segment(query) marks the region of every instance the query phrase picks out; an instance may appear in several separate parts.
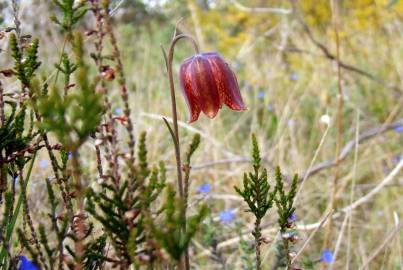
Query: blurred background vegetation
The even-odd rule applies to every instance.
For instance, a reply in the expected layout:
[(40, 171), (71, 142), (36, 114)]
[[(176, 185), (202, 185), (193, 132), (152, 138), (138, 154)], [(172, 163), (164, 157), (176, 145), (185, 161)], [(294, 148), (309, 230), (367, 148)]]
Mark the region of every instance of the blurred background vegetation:
[[(266, 165), (279, 164), (287, 176), (297, 172), (303, 176), (311, 164), (320, 165), (331, 163), (335, 157), (337, 136), (340, 131), (342, 148), (355, 139), (356, 130), (361, 134), (382, 127), (392, 127), (371, 135), (357, 146), (347, 147), (348, 153), (339, 166), (336, 212), (351, 203), (350, 191), (353, 187), (356, 200), (371, 191), (400, 162), (403, 152), (403, 0), (338, 0), (338, 32), (340, 40), (340, 60), (343, 64), (340, 81), (343, 92), (342, 129), (336, 127), (338, 83), (336, 53), (335, 14), (330, 1), (318, 0), (281, 1), (247, 0), (114, 0), (111, 10), (124, 63), (136, 133), (147, 129), (151, 160), (165, 160), (172, 174), (174, 151), (160, 116), (171, 116), (168, 85), (160, 45), (167, 47), (178, 19), (183, 18), (178, 27), (179, 31), (193, 35), (197, 40), (202, 51), (218, 51), (225, 57), (237, 75), (248, 112), (236, 113), (224, 108), (213, 122), (203, 116), (192, 126), (187, 125), (187, 110), (183, 99), (179, 96), (179, 117), (182, 122), (180, 132), (184, 141), (198, 131), (202, 137), (201, 149), (195, 156), (192, 188), (193, 200), (207, 200), (213, 211), (211, 221), (221, 225), (214, 233), (206, 224), (205, 242), (222, 243), (238, 235), (240, 225), (252, 228), (252, 220), (243, 214), (244, 206), (232, 188), (242, 182), (242, 171), (249, 169), (249, 133), (256, 133)], [(385, 239), (386, 234), (396, 226), (396, 219), (403, 216), (403, 176), (400, 171), (396, 178), (370, 200), (356, 209), (351, 219), (351, 233), (348, 238), (341, 218), (335, 218), (330, 241), (325, 241), (325, 229), (318, 231), (303, 253), (306, 269), (318, 269), (319, 265), (308, 266), (319, 260), (324, 249), (334, 250), (339, 245), (337, 260), (333, 269), (359, 269)], [(63, 36), (51, 24), (50, 15), (56, 12), (53, 4), (44, 0), (23, 0), (20, 9), (23, 31), (39, 38), (41, 59), (46, 59), (37, 73), (44, 75), (53, 73), (61, 50)], [(326, 166), (306, 179), (297, 206), (298, 221), (308, 225), (319, 221), (327, 211), (332, 192), (333, 166)], [(371, 262), (369, 269), (401, 269), (403, 233), (399, 232)], [(222, 245), (222, 250), (231, 249), (233, 253), (219, 253), (217, 260), (212, 261), (202, 256), (198, 257), (199, 269), (222, 269), (223, 265), (232, 269), (239, 269), (246, 263), (237, 255), (246, 253), (247, 245)], [(41, 181), (49, 172), (49, 166), (36, 166), (30, 191), (38, 198), (45, 196), (45, 182)], [(8, 1), (0, 1), (0, 29), (12, 25), (11, 7)], [(174, 65), (175, 73), (183, 59), (192, 55), (190, 44), (180, 43), (176, 50)], [(115, 113), (119, 115), (122, 107), (116, 83), (109, 93)], [(236, 218), (231, 224), (219, 224), (219, 213), (230, 209)], [(95, 156), (88, 151), (85, 156), (84, 171), (96, 171)], [(275, 255), (274, 245), (269, 244), (264, 247), (264, 259), (269, 265)], [(90, 31), (95, 22), (88, 13), (79, 26), (84, 31)], [(197, 188), (206, 183), (212, 186), (209, 195), (204, 198)], [(1, 54), (0, 63), (2, 67), (10, 66), (11, 60), (6, 54)], [(313, 230), (301, 229), (299, 246)], [(91, 35), (86, 40), (88, 55), (94, 50)], [(32, 209), (40, 209), (41, 201), (31, 197)], [(0, 50), (8, 50), (8, 43), (0, 41)], [(15, 85), (8, 83), (5, 92), (12, 92)], [(193, 252), (202, 253), (203, 249), (197, 246)], [(264, 223), (269, 224), (274, 221), (274, 217)], [(273, 239), (274, 233), (266, 238)], [(97, 72), (92, 65), (91, 72)]]

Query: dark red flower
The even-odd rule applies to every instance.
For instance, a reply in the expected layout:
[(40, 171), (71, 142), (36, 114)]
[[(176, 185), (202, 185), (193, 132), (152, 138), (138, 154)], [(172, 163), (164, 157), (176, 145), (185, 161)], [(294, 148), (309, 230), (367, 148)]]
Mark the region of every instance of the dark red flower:
[(208, 52), (195, 55), (185, 60), (180, 67), (180, 84), (190, 111), (190, 123), (197, 120), (201, 111), (210, 118), (215, 117), (219, 109), (225, 104), (231, 109), (237, 111), (247, 110), (241, 96), (239, 86), (235, 75), (223, 58), (217, 52)]

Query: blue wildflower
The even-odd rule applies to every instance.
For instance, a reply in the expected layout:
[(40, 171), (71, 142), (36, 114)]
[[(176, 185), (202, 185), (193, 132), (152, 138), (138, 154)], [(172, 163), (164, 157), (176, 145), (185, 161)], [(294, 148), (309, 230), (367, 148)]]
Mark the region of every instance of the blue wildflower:
[(71, 160), (73, 156), (73, 155), (70, 151), (68, 154), (68, 160)]
[(290, 80), (293, 81), (297, 81), (298, 79), (298, 74), (296, 72), (292, 72), (290, 76)]
[(211, 191), (211, 185), (207, 183), (205, 184), (203, 184), (199, 186), (197, 190), (199, 193), (203, 193), (207, 194), (208, 193)]
[(19, 267), (18, 270), (39, 270), (39, 267), (37, 266), (31, 261), (24, 256), (19, 256), (19, 258), (21, 262)]
[(292, 213), (288, 218), (288, 222), (295, 222), (297, 218), (296, 214), (294, 213)]
[(326, 249), (324, 250), (323, 251), (321, 257), (321, 261), (327, 264), (330, 264), (334, 262), (334, 256), (333, 254), (330, 250)]
[(400, 125), (394, 128), (395, 132), (399, 133), (403, 133), (403, 125)]
[(44, 159), (43, 159), (39, 161), (39, 167), (42, 169), (44, 169), (48, 167), (48, 161)]
[(117, 108), (116, 107), (114, 111), (115, 115), (119, 115), (122, 114), (122, 109), (118, 107)]
[(224, 223), (230, 223), (235, 217), (235, 212), (234, 214), (233, 210), (225, 210), (221, 212), (220, 211), (219, 217), (221, 222)]
[(259, 91), (257, 96), (259, 99), (263, 99), (265, 97), (265, 93), (263, 91)]
[(403, 155), (395, 155), (392, 159), (393, 163), (396, 164), (400, 162), (400, 161), (403, 157)]
[(16, 184), (18, 184), (19, 178), (19, 176), (16, 176), (14, 179)]

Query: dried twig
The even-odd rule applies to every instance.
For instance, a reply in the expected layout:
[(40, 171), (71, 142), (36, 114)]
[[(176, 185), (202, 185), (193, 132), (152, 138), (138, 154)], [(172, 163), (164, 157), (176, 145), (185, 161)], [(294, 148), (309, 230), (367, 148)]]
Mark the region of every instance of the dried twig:
[(134, 148), (135, 144), (135, 140), (133, 128), (133, 123), (131, 119), (131, 110), (129, 104), (129, 100), (128, 91), (126, 83), (126, 79), (124, 74), (120, 51), (117, 44), (117, 40), (112, 28), (111, 20), (110, 15), (108, 12), (109, 4), (109, 0), (105, 0), (104, 3), (104, 14), (105, 32), (109, 35), (110, 41), (112, 48), (112, 52), (116, 67), (117, 76), (120, 87), (120, 93), (122, 100), (124, 104), (124, 108), (123, 112), (127, 120), (127, 125), (125, 125), (129, 136), (128, 147), (129, 145), (129, 158), (130, 164), (133, 164), (135, 159), (135, 152)]
[[(403, 118), (389, 124), (380, 126), (366, 130), (359, 135), (357, 139), (353, 139), (348, 142), (342, 149), (339, 156), (339, 160), (340, 162), (346, 159), (357, 143), (361, 143), (388, 131), (394, 130), (396, 128), (403, 125)], [(219, 165), (225, 165), (235, 163), (248, 163), (252, 160), (248, 157), (238, 156), (234, 158), (218, 160), (199, 164), (192, 165), (192, 170), (198, 170), (207, 168)], [(302, 176), (301, 181), (306, 175), (309, 177), (315, 175), (323, 170), (331, 168), (335, 165), (335, 160), (331, 159), (319, 163), (313, 166), (311, 170), (301, 174)], [(272, 162), (264, 158), (263, 161), (270, 165)]]
[(325, 223), (331, 215), (333, 212), (334, 211), (329, 211), (320, 222), (319, 224), (313, 231), (309, 236), (304, 242), (302, 246), (297, 253), (293, 258), (292, 261), (292, 265), (301, 254), (310, 241), (316, 233)]
[(369, 257), (363, 264), (359, 269), (359, 270), (366, 269), (373, 259), (375, 259), (378, 254), (389, 244), (390, 244), (392, 239), (398, 234), (403, 227), (403, 223), (400, 222), (385, 238), (384, 240), (375, 251), (373, 251)]
[[(403, 118), (400, 119), (390, 124), (379, 126), (365, 131), (359, 135), (358, 139), (353, 139), (348, 142), (342, 149), (338, 158), (340, 162), (346, 159), (348, 155), (355, 147), (356, 143), (360, 143), (388, 131), (393, 130), (398, 127), (403, 125)], [(335, 166), (335, 160), (327, 160), (314, 166), (309, 173), (309, 176), (311, 176), (318, 173), (324, 169), (330, 168)]]
[[(372, 190), (364, 196), (357, 200), (353, 203), (343, 208), (342, 210), (335, 213), (331, 216), (331, 219), (335, 219), (340, 217), (343, 213), (348, 214), (359, 206), (367, 202), (384, 187), (393, 180), (403, 167), (403, 160), (401, 160), (390, 173)], [(237, 245), (241, 238), (241, 236), (237, 236), (223, 241), (216, 246), (218, 251)], [(307, 231), (314, 230), (323, 225), (322, 221), (310, 224), (296, 224), (296, 230), (301, 231)], [(262, 235), (271, 235), (278, 232), (276, 228), (269, 228), (262, 231)], [(202, 257), (210, 255), (211, 252), (207, 250), (197, 255), (197, 257)], [(251, 237), (248, 232), (242, 233), (243, 237)]]
[(0, 127), (3, 127), (5, 124), (5, 118), (4, 105), (3, 92), (4, 90), (2, 86), (2, 82), (0, 80)]

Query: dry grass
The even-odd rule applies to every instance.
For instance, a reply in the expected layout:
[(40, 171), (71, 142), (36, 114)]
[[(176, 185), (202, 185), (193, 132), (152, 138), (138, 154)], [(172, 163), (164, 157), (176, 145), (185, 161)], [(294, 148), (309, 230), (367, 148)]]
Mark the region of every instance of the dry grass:
[[(211, 183), (212, 191), (208, 199), (214, 218), (224, 209), (236, 209), (236, 220), (242, 223), (246, 232), (252, 227), (250, 216), (242, 212), (245, 206), (235, 195), (233, 186), (240, 184), (243, 172), (249, 169), (250, 133), (256, 132), (267, 166), (280, 165), (288, 176), (296, 172), (302, 174), (321, 162), (335, 157), (337, 96), (337, 64), (325, 57), (312, 42), (295, 19), (289, 14), (271, 30), (269, 37), (256, 36), (246, 51), (241, 43), (237, 57), (227, 59), (229, 63), (240, 65), (237, 74), (242, 86), (242, 93), (249, 110), (241, 113), (233, 113), (225, 107), (213, 121), (203, 116), (194, 124), (188, 126), (186, 106), (178, 90), (181, 144), (186, 145), (195, 131), (202, 135), (202, 144), (194, 159), (191, 188), (191, 206), (201, 198), (195, 189), (203, 183)], [(329, 268), (338, 269), (402, 269), (402, 244), (401, 219), (403, 215), (402, 161), (396, 161), (403, 153), (403, 134), (390, 129), (355, 145), (344, 160), (340, 161), (336, 191), (337, 204), (332, 215), (332, 230), (327, 247), (322, 246), (325, 231), (319, 224), (328, 211), (333, 176), (332, 169), (328, 167), (313, 175), (305, 177), (297, 201), (298, 231), (300, 238), (295, 250), (305, 247), (298, 259), (318, 260), (323, 249), (337, 250), (337, 261)], [(150, 162), (166, 161), (174, 179), (174, 148), (161, 116), (171, 116), (168, 84), (159, 45), (168, 43), (173, 24), (160, 26), (153, 25), (151, 33), (145, 28), (135, 29), (134, 25), (119, 25), (119, 43), (124, 61), (124, 71), (130, 91), (130, 100), (135, 132), (148, 131)], [(379, 84), (354, 72), (342, 69), (341, 86), (345, 95), (342, 119), (341, 147), (369, 129), (389, 124), (403, 119), (403, 93)], [(340, 44), (340, 59), (345, 62), (382, 77), (384, 81), (403, 88), (403, 23), (397, 19), (388, 23), (381, 32), (358, 33)], [(33, 33), (41, 39), (41, 53), (47, 61), (42, 67), (44, 74), (51, 74), (62, 39), (52, 28), (41, 27)], [(220, 250), (232, 250), (222, 256), (237, 269), (240, 265), (237, 233), (234, 228), (216, 223)], [(42, 179), (50, 175), (50, 171), (35, 167), (31, 189), (32, 211), (40, 211), (45, 192)], [(83, 163), (88, 174), (97, 172), (93, 149), (86, 146)], [(208, 254), (196, 244), (196, 262), (202, 266), (194, 269), (212, 269), (214, 264), (199, 254)], [(350, 211), (342, 210), (369, 195), (384, 179), (390, 179), (378, 192)], [(274, 255), (273, 243), (265, 246), (263, 265), (269, 265)], [(188, 56), (190, 49), (187, 45), (178, 45), (184, 48), (174, 62), (174, 68), (177, 72), (182, 57)], [(122, 107), (117, 98), (119, 89), (116, 85), (109, 94), (115, 107)], [(22, 23), (28, 33), (31, 26), (25, 22), (33, 17), (26, 11), (32, 8), (27, 6), (20, 11), (26, 16)], [(267, 228), (264, 235), (271, 241), (275, 239), (277, 231)], [(45, 15), (36, 20), (42, 27), (49, 23)], [(277, 218), (270, 213), (264, 224), (272, 224)], [(331, 116), (329, 125), (320, 120), (324, 114)], [(326, 40), (326, 36), (313, 29), (314, 34), (321, 40)], [(13, 92), (13, 84), (6, 84), (5, 93)], [(182, 23), (193, 33), (190, 19)], [(329, 51), (335, 50), (332, 41), (326, 41)], [(304, 52), (290, 52), (291, 44)], [(293, 71), (298, 77), (296, 81), (289, 80)], [(92, 51), (91, 37), (89, 37), (87, 50)], [(125, 129), (120, 129), (120, 137), (126, 136)], [(2, 66), (10, 60), (1, 58), (0, 62)], [(37, 10), (45, 9), (45, 5), (38, 5)], [(309, 239), (308, 245), (303, 245)]]

